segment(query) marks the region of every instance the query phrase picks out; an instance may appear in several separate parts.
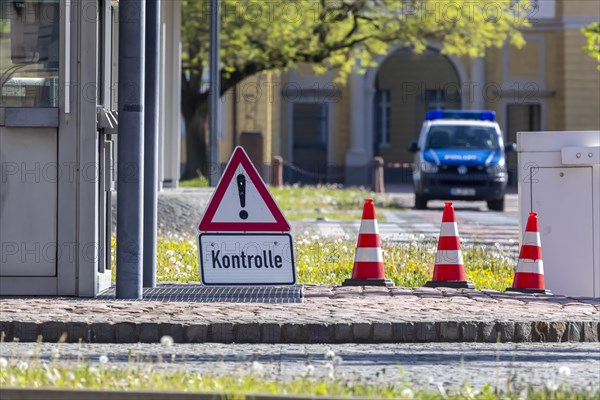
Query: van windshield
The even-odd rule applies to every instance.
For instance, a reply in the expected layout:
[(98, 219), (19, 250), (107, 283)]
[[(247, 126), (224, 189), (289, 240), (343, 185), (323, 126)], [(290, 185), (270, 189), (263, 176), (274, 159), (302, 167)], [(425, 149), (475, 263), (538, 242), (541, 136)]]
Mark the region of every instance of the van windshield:
[(493, 127), (469, 126), (437, 125), (430, 128), (427, 139), (426, 148), (435, 149), (452, 149), (475, 150), (496, 150), (500, 149), (497, 132)]

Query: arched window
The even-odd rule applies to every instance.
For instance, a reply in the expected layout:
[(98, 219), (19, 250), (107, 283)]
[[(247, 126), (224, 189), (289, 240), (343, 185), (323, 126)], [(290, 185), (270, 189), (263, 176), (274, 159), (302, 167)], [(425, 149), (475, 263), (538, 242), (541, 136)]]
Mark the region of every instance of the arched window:
[(374, 108), (375, 106), (374, 112), (375, 132), (377, 139), (378, 148), (387, 147), (390, 145), (390, 112), (391, 108), (390, 95), (390, 91), (377, 89), (375, 93)]

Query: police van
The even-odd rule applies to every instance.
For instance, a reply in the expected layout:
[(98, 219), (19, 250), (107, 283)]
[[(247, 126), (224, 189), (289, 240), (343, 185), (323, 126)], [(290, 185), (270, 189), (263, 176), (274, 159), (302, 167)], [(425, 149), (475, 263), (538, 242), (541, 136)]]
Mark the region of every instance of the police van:
[(508, 180), (505, 156), (506, 152), (514, 151), (517, 146), (513, 143), (504, 144), (503, 135), (496, 120), (495, 111), (453, 110), (432, 110), (427, 113), (417, 142), (410, 143), (409, 151), (415, 153), (413, 175), (416, 209), (426, 209), (428, 200), (434, 199), (445, 200), (486, 200), (489, 210), (504, 211), (504, 198)]

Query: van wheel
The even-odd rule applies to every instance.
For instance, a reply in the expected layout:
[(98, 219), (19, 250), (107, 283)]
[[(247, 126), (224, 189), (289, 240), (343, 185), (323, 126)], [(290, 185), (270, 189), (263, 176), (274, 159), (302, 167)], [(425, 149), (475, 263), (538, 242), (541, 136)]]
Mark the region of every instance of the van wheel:
[(494, 211), (504, 211), (504, 197), (500, 198), (502, 199), (492, 200), (488, 200), (487, 203), (488, 209)]
[(415, 194), (415, 199), (414, 208), (420, 210), (427, 209), (427, 199), (421, 195)]

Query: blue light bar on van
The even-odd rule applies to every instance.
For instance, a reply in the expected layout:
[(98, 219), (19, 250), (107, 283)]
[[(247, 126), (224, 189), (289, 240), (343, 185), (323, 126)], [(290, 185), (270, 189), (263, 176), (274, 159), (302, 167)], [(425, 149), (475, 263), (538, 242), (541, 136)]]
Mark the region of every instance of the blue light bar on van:
[(492, 121), (496, 121), (496, 115), (494, 111), (484, 110), (432, 110), (426, 113), (426, 120), (430, 121), (440, 119), (462, 119), (473, 120)]

